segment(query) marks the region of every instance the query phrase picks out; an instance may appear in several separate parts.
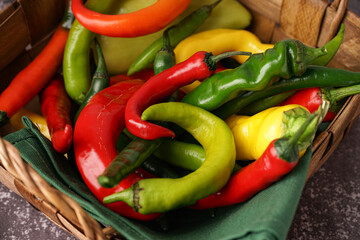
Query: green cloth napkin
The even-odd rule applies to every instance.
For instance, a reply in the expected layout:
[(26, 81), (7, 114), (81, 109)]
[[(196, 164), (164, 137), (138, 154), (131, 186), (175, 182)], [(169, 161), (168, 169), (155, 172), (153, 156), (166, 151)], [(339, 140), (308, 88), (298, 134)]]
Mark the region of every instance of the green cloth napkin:
[(260, 240), (285, 239), (292, 222), (304, 185), (306, 175), (311, 157), (311, 149), (308, 149), (294, 170), (280, 181), (259, 193), (246, 202), (236, 205), (209, 210), (194, 210), (183, 208), (166, 213), (156, 220), (149, 222), (143, 222), (122, 217), (114, 213), (102, 205), (89, 191), (78, 173), (74, 162), (55, 152), (49, 140), (45, 138), (28, 118), (24, 117), (23, 121), (26, 128), (10, 134), (4, 138), (10, 142), (18, 148), (23, 159), (27, 162), (47, 181), (53, 186), (77, 201), (88, 213), (105, 226), (111, 226), (128, 239), (180, 239), (214, 240), (225, 239)]

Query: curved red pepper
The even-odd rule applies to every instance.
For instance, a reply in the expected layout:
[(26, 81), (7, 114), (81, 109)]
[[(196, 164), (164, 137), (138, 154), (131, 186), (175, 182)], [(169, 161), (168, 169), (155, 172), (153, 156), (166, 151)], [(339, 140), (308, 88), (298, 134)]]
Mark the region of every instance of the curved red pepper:
[(280, 179), (286, 174), (290, 172), (297, 164), (298, 160), (289, 162), (279, 157), (278, 153), (273, 144), (280, 139), (276, 139), (271, 142), (261, 157), (252, 163), (241, 169), (232, 175), (224, 188), (216, 193), (197, 201), (196, 205), (189, 207), (195, 209), (205, 209), (231, 205), (243, 202)]
[(58, 70), (62, 63), (63, 54), (68, 35), (69, 30), (64, 28), (60, 25), (57, 29), (49, 42), (36, 58), (25, 68), (17, 74), (6, 89), (0, 94), (0, 109), (1, 113), (0, 120), (0, 125), (5, 124), (10, 117), (11, 117), (31, 100), (51, 80)]
[(142, 112), (149, 106), (153, 104), (164, 100), (179, 88), (189, 84), (196, 80), (200, 80), (208, 77), (212, 75), (216, 69), (217, 65), (217, 61), (214, 61), (211, 54), (204, 51), (199, 51), (183, 62), (179, 63), (172, 67), (156, 75), (148, 80), (129, 100), (126, 106), (125, 115), (125, 121), (127, 129), (136, 136), (148, 140), (153, 140), (162, 137), (174, 137), (174, 132), (161, 126), (142, 120), (141, 117)]
[(82, 0), (72, 0), (72, 11), (78, 21), (86, 28), (95, 33), (112, 37), (136, 37), (146, 35), (160, 30), (167, 26), (181, 14), (187, 7), (190, 4), (191, 0), (159, 0), (152, 5), (144, 8), (135, 12), (117, 15), (108, 15), (95, 12), (88, 9), (83, 5)]
[(56, 75), (53, 80), (51, 80), (47, 86), (41, 91), (40, 96), (41, 111), (43, 115), (46, 120), (51, 138), (52, 144), (55, 150), (60, 153), (64, 154), (68, 151), (70, 147), (72, 142), (73, 130), (71, 121), (70, 116), (71, 107), (71, 103), (70, 99), (67, 94), (65, 89), (63, 77), (60, 75)]
[[(113, 188), (104, 188), (99, 184), (97, 179), (103, 172), (110, 162), (117, 156), (116, 143), (124, 127), (124, 117), (125, 105), (131, 95), (135, 93), (144, 82), (140, 80), (130, 80), (121, 82), (105, 89), (93, 96), (89, 102), (80, 113), (75, 126), (73, 142), (77, 166), (87, 186), (92, 192), (101, 202), (105, 196), (121, 191), (129, 187), (141, 179), (153, 176), (141, 169), (139, 169), (120, 182), (120, 184)], [(160, 215), (156, 214), (143, 215), (134, 211), (130, 206), (123, 202), (118, 202), (105, 205), (121, 215), (140, 220), (152, 220)]]
[[(323, 94), (321, 88), (317, 87), (313, 87), (315, 88), (311, 88), (303, 89), (298, 91), (288, 99), (282, 103), (281, 104), (281, 105), (292, 104), (298, 104), (305, 107), (312, 113), (316, 111), (321, 105), (323, 101)], [(323, 120), (324, 122), (328, 121), (332, 121), (335, 118), (336, 114), (329, 109), (329, 110)]]

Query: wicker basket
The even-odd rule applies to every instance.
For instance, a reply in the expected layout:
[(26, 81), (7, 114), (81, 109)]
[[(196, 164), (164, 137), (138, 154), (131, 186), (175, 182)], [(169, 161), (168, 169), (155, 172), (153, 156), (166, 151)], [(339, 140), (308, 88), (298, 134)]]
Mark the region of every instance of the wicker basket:
[[(335, 35), (341, 22), (345, 23), (346, 31), (343, 44), (329, 66), (356, 71), (360, 70), (360, 18), (347, 9), (347, 0), (336, 0), (332, 2), (323, 0), (238, 0), (250, 10), (253, 16), (253, 21), (250, 29), (264, 42), (274, 42), (286, 38), (296, 38), (311, 46), (321, 46)], [(0, 138), (0, 181), (10, 189), (21, 196), (42, 212), (51, 220), (72, 234), (79, 239), (109, 239), (117, 234), (111, 227), (103, 228), (82, 209), (76, 202), (52, 187), (44, 180), (27, 164), (22, 160), (16, 148), (4, 140)], [(16, 0), (0, 13), (0, 41), (2, 48), (0, 48), (0, 90), (4, 89), (15, 75), (34, 58), (45, 45), (61, 18), (65, 7), (63, 0)], [(316, 138), (313, 147), (313, 153), (307, 178), (312, 176), (330, 156), (350, 129), (354, 121), (360, 115), (360, 94), (349, 98), (339, 113), (326, 130)], [(1, 137), (14, 130), (8, 125), (0, 129)]]

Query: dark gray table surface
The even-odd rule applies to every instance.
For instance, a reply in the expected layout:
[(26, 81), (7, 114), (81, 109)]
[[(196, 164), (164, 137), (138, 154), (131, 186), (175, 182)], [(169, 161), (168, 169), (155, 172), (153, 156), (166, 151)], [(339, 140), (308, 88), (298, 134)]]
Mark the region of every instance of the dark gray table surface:
[[(342, 239), (353, 240), (360, 239), (360, 144), (360, 117), (354, 124), (351, 130), (332, 155), (319, 171), (311, 178), (305, 186), (291, 227), (288, 234), (288, 240), (308, 240), (317, 239), (338, 240)], [(71, 240), (77, 239), (46, 218), (43, 214), (35, 209), (23, 199), (8, 189), (0, 182), (0, 239), (9, 240), (45, 239), (50, 240), (56, 239)], [(349, 0), (349, 8), (360, 16), (360, 0)], [(0, 0), (0, 9), (5, 5), (13, 0)]]

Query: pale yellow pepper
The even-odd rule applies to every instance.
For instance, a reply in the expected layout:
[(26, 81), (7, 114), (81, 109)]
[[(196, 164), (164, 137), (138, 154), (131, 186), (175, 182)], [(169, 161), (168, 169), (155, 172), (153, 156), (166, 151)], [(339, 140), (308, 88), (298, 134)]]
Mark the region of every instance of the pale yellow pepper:
[[(113, 75), (126, 72), (131, 64), (152, 42), (161, 37), (164, 29), (155, 33), (140, 37), (132, 38), (116, 38), (104, 36), (97, 36), (101, 46), (109, 73)], [(247, 27), (251, 21), (251, 14), (245, 7), (236, 0), (222, 0), (222, 2), (215, 7), (210, 16), (197, 30), (196, 32), (204, 31), (215, 28), (229, 28), (238, 29)], [(153, 4), (158, 0), (122, 0), (115, 4), (113, 14), (119, 14), (133, 12)], [(188, 7), (171, 25), (175, 25), (182, 19), (201, 6), (214, 3), (217, 0), (192, 0)]]
[[(307, 109), (299, 105), (292, 104), (290, 105), (280, 106), (269, 108), (252, 116), (233, 115), (226, 119), (226, 122), (232, 131), (234, 137), (236, 149), (236, 160), (253, 160), (258, 159), (273, 140), (285, 136), (291, 136), (306, 120), (310, 113)], [(296, 110), (294, 118), (290, 121), (284, 116), (284, 112), (289, 110)], [(300, 148), (301, 156), (304, 154), (305, 150)]]
[[(262, 43), (258, 37), (250, 31), (239, 29), (218, 28), (201, 32), (190, 36), (180, 42), (174, 50), (177, 63), (184, 61), (196, 52), (199, 51), (204, 51), (211, 52), (214, 56), (224, 52), (233, 51), (245, 51), (253, 53), (260, 53), (274, 46), (273, 44)], [(196, 81), (182, 88), (185, 93), (189, 93), (202, 82)], [(240, 63), (244, 63), (248, 58), (248, 56), (241, 55), (233, 57)]]
[(24, 116), (28, 117), (39, 129), (39, 130), (44, 136), (50, 140), (52, 140), (51, 139), (48, 127), (45, 118), (41, 115), (25, 108), (22, 108), (15, 114), (9, 119), (10, 123), (14, 129), (19, 130), (25, 127), (22, 122), (21, 118)]

